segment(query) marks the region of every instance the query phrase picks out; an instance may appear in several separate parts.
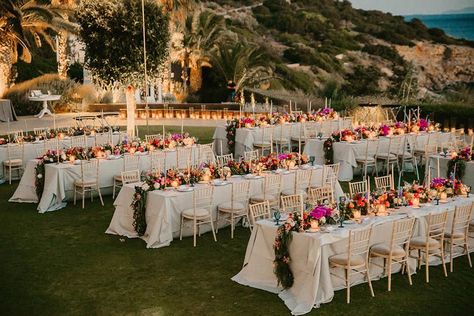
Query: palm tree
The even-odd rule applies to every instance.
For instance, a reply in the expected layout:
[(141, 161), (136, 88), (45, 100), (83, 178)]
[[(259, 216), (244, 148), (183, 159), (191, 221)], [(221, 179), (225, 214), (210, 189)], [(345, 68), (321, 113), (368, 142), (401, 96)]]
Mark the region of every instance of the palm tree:
[(234, 45), (230, 44), (220, 46), (212, 55), (211, 62), (216, 70), (227, 82), (232, 81), (236, 84), (236, 91), (238, 91), (245, 87), (253, 87), (265, 81), (267, 81), (273, 78), (271, 67), (266, 56), (259, 47), (248, 44), (240, 40), (236, 40)]
[[(58, 74), (61, 79), (67, 78), (67, 73), (69, 65), (68, 54), (67, 50), (68, 46), (68, 39), (70, 31), (70, 27), (66, 26), (60, 30), (57, 35), (57, 44), (58, 66)], [(65, 22), (69, 22), (69, 16), (78, 3), (78, 0), (52, 0), (51, 3), (55, 10), (60, 10), (59, 13)]]
[(55, 49), (54, 42), (51, 35), (64, 28), (66, 23), (62, 24), (63, 20), (59, 12), (49, 5), (42, 5), (33, 0), (2, 0), (0, 3), (0, 96), (2, 96), (9, 83), (12, 66), (19, 58), (27, 63), (31, 62), (31, 57), (30, 48), (34, 45), (41, 47), (43, 42)]
[(211, 53), (221, 38), (222, 30), (225, 27), (223, 18), (208, 11), (195, 10), (193, 14), (187, 16), (182, 30), (183, 36), (182, 47), (177, 53), (181, 62), (183, 73), (182, 77), (185, 92), (187, 92), (188, 71), (190, 68), (190, 92), (196, 92), (201, 88), (202, 82), (202, 67), (206, 65), (210, 66)]

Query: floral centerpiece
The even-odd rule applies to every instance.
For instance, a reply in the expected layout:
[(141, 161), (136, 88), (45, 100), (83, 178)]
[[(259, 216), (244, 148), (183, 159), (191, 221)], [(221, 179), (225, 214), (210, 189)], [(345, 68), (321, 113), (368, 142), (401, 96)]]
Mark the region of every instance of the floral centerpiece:
[(311, 209), (311, 210), (305, 219), (306, 226), (309, 222), (312, 231), (319, 230), (319, 226), (327, 224), (336, 224), (335, 216), (340, 212), (336, 209), (327, 205), (318, 205)]
[(414, 182), (413, 184), (405, 184), (404, 188), (403, 189), (403, 195), (405, 199), (408, 203), (408, 205), (415, 207), (419, 207), (420, 203), (427, 203), (431, 201), (431, 197), (430, 193), (428, 189)]
[(337, 119), (339, 117), (337, 112), (334, 109), (325, 107), (326, 108), (319, 109), (315, 114), (317, 122), (318, 121), (333, 119)]
[(354, 132), (362, 139), (372, 139), (377, 137), (377, 133), (375, 132), (373, 127), (362, 126), (358, 126), (360, 127), (355, 128)]
[(363, 195), (359, 193), (360, 194), (355, 194), (349, 202), (347, 206), (347, 207), (350, 211), (352, 213), (352, 217), (356, 219), (359, 219), (361, 215), (367, 215), (368, 213), (369, 202), (368, 201), (368, 197)]
[(405, 134), (406, 128), (406, 124), (403, 122), (397, 121), (394, 125), (394, 134), (397, 135), (401, 135)]
[(466, 162), (473, 160), (474, 158), (473, 152), (471, 151), (470, 147), (466, 147), (458, 152), (454, 151), (451, 154), (451, 158), (448, 162), (447, 178), (453, 176), (457, 179), (461, 180), (464, 176), (466, 168)]
[(396, 204), (398, 201), (398, 193), (394, 190), (378, 190), (371, 193), (371, 205), (375, 211), (378, 216), (386, 215), (387, 209), (391, 208), (395, 208)]
[(250, 168), (250, 162), (244, 161), (238, 161), (232, 160), (227, 163), (227, 166), (230, 170), (232, 175), (243, 175), (251, 173), (252, 171)]
[(393, 134), (393, 129), (389, 126), (385, 124), (382, 124), (379, 129), (379, 135), (382, 136), (392, 136)]

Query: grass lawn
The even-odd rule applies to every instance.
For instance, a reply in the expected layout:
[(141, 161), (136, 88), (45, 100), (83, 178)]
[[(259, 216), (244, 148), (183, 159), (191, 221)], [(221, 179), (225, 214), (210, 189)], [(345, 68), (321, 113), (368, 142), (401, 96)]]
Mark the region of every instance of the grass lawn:
[[(146, 249), (144, 241), (124, 239), (104, 234), (114, 211), (111, 196), (105, 198), (105, 208), (97, 202), (87, 202), (87, 210), (70, 204), (63, 210), (39, 215), (34, 204), (7, 203), (17, 185), (2, 184), (0, 191), (0, 314), (7, 315), (289, 315), (288, 310), (277, 295), (240, 285), (230, 280), (241, 268), (249, 235), (248, 229), (238, 228), (234, 239), (230, 240), (230, 229), (219, 230), (217, 244), (212, 239), (211, 234), (206, 234), (198, 239), (198, 247), (192, 248), (192, 237), (173, 241), (170, 247), (159, 249)], [(374, 282), (375, 298), (370, 297), (367, 284), (355, 286), (352, 291), (352, 304), (345, 304), (345, 291), (337, 291), (333, 302), (313, 311), (310, 315), (376, 315), (470, 315), (474, 309), (474, 271), (468, 267), (466, 258), (456, 259), (455, 272), (445, 278), (440, 267), (433, 267), (430, 271), (431, 282), (426, 285), (423, 274), (414, 275), (414, 285), (410, 287), (405, 275), (395, 274), (391, 294), (386, 291), (386, 279)], [(186, 128), (204, 142), (210, 141), (213, 129), (197, 128)]]

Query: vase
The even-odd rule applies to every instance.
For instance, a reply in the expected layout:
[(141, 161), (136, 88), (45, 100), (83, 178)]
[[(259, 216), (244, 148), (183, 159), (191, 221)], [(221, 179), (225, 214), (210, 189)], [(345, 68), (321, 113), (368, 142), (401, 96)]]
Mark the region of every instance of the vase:
[(318, 231), (319, 229), (319, 221), (314, 219), (312, 219), (310, 223), (311, 229), (313, 231)]
[(445, 202), (447, 201), (447, 193), (445, 192), (441, 192), (440, 195), (440, 202), (444, 203)]
[(357, 221), (361, 219), (361, 211), (359, 210), (354, 210), (353, 212), (353, 216), (354, 220), (358, 220)]

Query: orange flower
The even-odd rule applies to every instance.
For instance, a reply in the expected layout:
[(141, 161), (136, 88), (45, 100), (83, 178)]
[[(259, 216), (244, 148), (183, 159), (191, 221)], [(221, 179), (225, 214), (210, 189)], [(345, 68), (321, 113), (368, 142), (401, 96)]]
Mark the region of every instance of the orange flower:
[(351, 201), (348, 206), (351, 210), (352, 209), (354, 208), (354, 205)]

